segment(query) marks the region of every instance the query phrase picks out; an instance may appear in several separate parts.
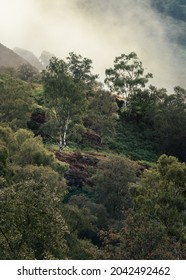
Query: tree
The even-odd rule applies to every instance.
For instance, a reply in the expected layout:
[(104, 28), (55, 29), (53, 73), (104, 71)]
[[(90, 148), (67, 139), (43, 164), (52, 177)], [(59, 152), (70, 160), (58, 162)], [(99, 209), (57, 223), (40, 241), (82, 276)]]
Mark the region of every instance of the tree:
[(1, 123), (0, 128), (0, 144), (5, 145), (7, 145), (11, 140), (12, 142), (13, 136), (13, 132), (11, 128), (3, 125)]
[(166, 89), (162, 88), (163, 89), (158, 89), (152, 85), (148, 87), (150, 88), (142, 89), (144, 90), (141, 89), (137, 91), (133, 94), (128, 97), (127, 104), (127, 110), (125, 110), (124, 114), (129, 121), (135, 122), (139, 125), (143, 126), (145, 125), (151, 128), (152, 132), (153, 131), (155, 123), (155, 121), (159, 112), (159, 108), (162, 103), (166, 97), (167, 93)]
[(125, 99), (127, 99), (129, 95), (133, 94), (137, 90), (141, 88), (144, 88), (150, 77), (151, 78), (152, 78), (152, 74), (148, 73), (149, 74), (144, 75), (144, 70), (142, 66), (142, 63), (135, 52), (131, 52), (129, 55), (123, 54), (121, 54), (121, 56), (115, 58), (114, 63), (114, 67), (112, 68), (106, 69), (105, 73), (106, 75), (105, 81), (106, 85), (110, 88), (111, 92), (118, 94), (116, 95), (120, 95)]
[(119, 118), (118, 113), (118, 107), (115, 101), (114, 95), (113, 97), (110, 93), (110, 92), (102, 90), (98, 90), (91, 96), (93, 97), (89, 98), (89, 103), (87, 113), (85, 117), (84, 118), (84, 125), (88, 130), (94, 132), (92, 133), (98, 136), (100, 140), (100, 144), (101, 144), (105, 143), (107, 139), (113, 137), (115, 134), (115, 130), (118, 118)]
[(68, 232), (68, 228), (64, 219), (60, 206), (60, 202), (63, 197), (64, 189), (64, 184), (60, 179), (59, 175), (49, 167), (42, 167), (28, 165), (24, 167), (14, 166), (14, 174), (11, 186), (4, 188), (0, 190), (0, 210), (1, 214), (0, 219), (0, 259), (63, 259), (67, 257), (68, 250), (65, 238), (65, 234)]
[(136, 260), (145, 259), (145, 260), (176, 259), (182, 259), (182, 255), (179, 242), (177, 242), (167, 234), (166, 226), (158, 220), (150, 218), (148, 213), (131, 212), (128, 216), (121, 231), (119, 232), (120, 238), (120, 243), (116, 250), (115, 254), (115, 258), (121, 259)]
[(67, 61), (68, 69), (73, 78), (75, 82), (82, 82), (88, 86), (91, 87), (98, 77), (98, 75), (94, 75), (91, 73), (92, 65), (92, 60), (85, 58), (84, 58), (80, 55), (78, 55), (72, 52), (70, 52), (68, 58), (67, 56)]
[(185, 216), (186, 206), (185, 192), (186, 186), (186, 167), (185, 163), (180, 163), (175, 157), (163, 155), (159, 159), (157, 169), (153, 170), (148, 170), (141, 179), (140, 181), (135, 184), (131, 185), (129, 191), (133, 199), (134, 206), (134, 210), (133, 215), (145, 215), (148, 220), (148, 223), (155, 222), (155, 221), (164, 228), (164, 231), (167, 237), (172, 244), (172, 246), (180, 246), (182, 258), (185, 258), (186, 252), (185, 253), (186, 232), (185, 228), (186, 222)]
[(161, 152), (178, 157), (181, 160), (186, 161), (186, 90), (180, 87), (175, 87), (175, 93), (170, 95), (165, 95), (164, 98), (158, 107), (158, 113), (155, 120), (155, 126), (161, 147)]
[(61, 208), (61, 204), (66, 186), (63, 178), (66, 167), (60, 162), (48, 151), (44, 147), (40, 137), (34, 137), (32, 132), (25, 129), (19, 129), (15, 132), (5, 125), (0, 127), (0, 213), (0, 259), (60, 259), (69, 257), (66, 235), (68, 230)]
[(40, 107), (36, 107), (33, 111), (30, 118), (30, 122), (29, 120), (27, 123), (28, 128), (32, 130), (36, 136), (41, 135), (44, 140), (46, 138), (46, 136), (42, 130), (42, 125), (47, 121), (46, 117), (46, 113), (44, 108)]
[(52, 58), (49, 65), (45, 71), (43, 71), (43, 79), (44, 93), (46, 101), (47, 106), (51, 109), (53, 117), (55, 121), (58, 132), (60, 147), (61, 152), (64, 147), (65, 147), (67, 142), (67, 138), (70, 126), (80, 122), (83, 109), (85, 105), (85, 96), (83, 91), (80, 85), (75, 82), (68, 72), (67, 66), (65, 62), (56, 58)]
[(38, 74), (39, 74), (37, 69), (31, 65), (27, 64), (24, 64), (22, 65), (18, 68), (17, 73), (18, 78), (19, 78), (24, 81), (32, 81), (34, 78), (35, 76), (35, 79)]
[(122, 117), (123, 127), (126, 123), (132, 127), (137, 124), (137, 129), (140, 128), (140, 135), (144, 135), (145, 138), (151, 141), (152, 147), (155, 143), (156, 149), (159, 154), (165, 153), (169, 155), (177, 156), (181, 160), (185, 161), (186, 157), (186, 145), (185, 147), (186, 139), (186, 107), (185, 103), (186, 99), (186, 90), (180, 87), (175, 87), (174, 94), (168, 94), (166, 89), (158, 89), (152, 85), (148, 89), (139, 90), (134, 94), (129, 96), (126, 110), (121, 114)]
[(68, 204), (64, 206), (63, 211), (64, 216), (69, 228), (69, 233), (67, 237), (67, 243), (69, 247), (70, 251), (71, 258), (74, 259), (97, 259), (99, 254), (98, 248), (91, 242), (93, 238), (96, 234), (96, 217), (91, 213), (89, 209), (85, 206), (81, 208), (78, 207), (74, 204)]
[(126, 218), (122, 220), (121, 228), (110, 227), (109, 230), (102, 233), (103, 245), (101, 249), (108, 259), (133, 259), (137, 260), (142, 259), (185, 259), (186, 255), (185, 245), (186, 239), (186, 221), (185, 217), (186, 203), (185, 195), (186, 193), (186, 164), (180, 162), (174, 157), (163, 155), (158, 160), (157, 168), (146, 170), (140, 179), (136, 182), (129, 185), (129, 193), (133, 207), (128, 209), (126, 214)]
[(132, 202), (128, 190), (128, 184), (131, 182), (135, 182), (136, 178), (135, 170), (136, 168), (135, 164), (126, 158), (121, 157), (117, 156), (113, 157), (99, 163), (97, 173), (94, 175), (93, 180), (95, 185), (95, 189), (96, 201), (102, 204), (106, 207), (107, 211), (110, 215), (110, 217), (118, 220), (124, 217), (126, 213), (124, 212), (132, 206)]
[(2, 145), (0, 145), (0, 176), (4, 175), (6, 174), (7, 166), (8, 151), (6, 147)]
[(46, 150), (43, 145), (42, 140), (40, 137), (36, 137), (34, 138), (29, 138), (24, 141), (19, 147), (20, 148), (14, 157), (13, 157), (16, 162), (21, 165), (33, 164), (40, 165), (51, 165), (51, 164), (53, 160), (53, 155)]
[(31, 88), (29, 84), (13, 77), (6, 75), (0, 77), (0, 121), (3, 122), (8, 123), (13, 127), (26, 127), (27, 122), (30, 116), (31, 111), (33, 103), (33, 101), (31, 97)]

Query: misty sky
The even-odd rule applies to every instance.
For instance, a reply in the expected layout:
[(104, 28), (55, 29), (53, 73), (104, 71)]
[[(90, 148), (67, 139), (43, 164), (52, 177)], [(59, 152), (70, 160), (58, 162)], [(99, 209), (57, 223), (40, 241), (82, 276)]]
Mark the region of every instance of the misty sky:
[(27, 49), (34, 52), (35, 55), (39, 56), (42, 50), (46, 50), (65, 60), (69, 52), (73, 51), (93, 60), (94, 72), (99, 74), (103, 80), (105, 69), (112, 66), (114, 58), (122, 53), (127, 54), (135, 50), (141, 60), (146, 71), (153, 73), (154, 77), (151, 83), (160, 87), (172, 88), (178, 84), (186, 88), (185, 75), (185, 69), (186, 63), (182, 56), (183, 50), (178, 49), (176, 42), (170, 40), (168, 35), (176, 33), (174, 23), (169, 21), (168, 19), (162, 18), (151, 9), (149, 4), (150, 0), (0, 0), (0, 42), (10, 48), (18, 47)]

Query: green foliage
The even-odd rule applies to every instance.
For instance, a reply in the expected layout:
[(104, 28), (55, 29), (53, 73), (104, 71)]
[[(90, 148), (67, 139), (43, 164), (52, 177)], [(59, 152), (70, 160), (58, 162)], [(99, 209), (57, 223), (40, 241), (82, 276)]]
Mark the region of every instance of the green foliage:
[(53, 160), (51, 164), (50, 162), (50, 165), (54, 171), (55, 170), (59, 175), (60, 173), (61, 177), (64, 177), (65, 172), (67, 171), (69, 167), (68, 164), (66, 164), (57, 160)]
[(32, 96), (34, 99), (37, 105), (38, 104), (39, 106), (43, 106), (44, 104), (44, 95), (43, 88), (42, 84), (34, 84), (34, 85), (32, 84), (33, 89), (32, 92)]
[(30, 98), (31, 92), (31, 90), (30, 85), (20, 80), (10, 76), (6, 75), (7, 76), (1, 76), (0, 79), (0, 121), (3, 122), (8, 123), (13, 127), (26, 127), (27, 120), (29, 119), (31, 109), (32, 105), (32, 99)]
[(68, 250), (65, 237), (68, 229), (60, 207), (60, 203), (63, 198), (65, 190), (65, 183), (63, 179), (65, 168), (63, 164), (58, 162), (44, 147), (40, 138), (34, 138), (33, 133), (24, 129), (20, 129), (14, 132), (9, 128), (0, 126), (0, 163), (1, 167), (0, 186), (0, 209), (1, 213), (0, 222), (0, 259), (45, 259), (49, 258), (56, 259), (66, 258), (68, 254)]
[(179, 87), (175, 87), (175, 93), (171, 95), (168, 95), (166, 89), (158, 89), (150, 85), (149, 89), (139, 90), (129, 96), (127, 100), (127, 107), (120, 114), (120, 122), (118, 126), (117, 142), (111, 141), (111, 145), (117, 152), (125, 152), (125, 154), (131, 155), (133, 159), (145, 159), (153, 162), (159, 154), (165, 153), (176, 156), (182, 160), (186, 160), (186, 149), (185, 145), (186, 141), (186, 118), (185, 101), (186, 99), (185, 90)]
[(69, 229), (71, 232), (75, 232), (77, 233), (79, 237), (83, 238), (95, 230), (94, 226), (96, 218), (92, 215), (91, 214), (88, 208), (84, 207), (80, 209), (75, 205), (69, 205), (71, 204), (67, 205), (66, 206), (64, 210), (64, 211), (66, 219), (67, 220), (69, 225)]
[(130, 196), (128, 192), (128, 184), (135, 181), (136, 179), (135, 171), (136, 167), (134, 163), (126, 158), (121, 157), (117, 156), (118, 157), (111, 157), (109, 160), (101, 162), (98, 167), (98, 170), (94, 177), (93, 176), (95, 187), (95, 194), (97, 202), (103, 204), (106, 208), (111, 217), (118, 220), (124, 217), (126, 210), (132, 206), (132, 202)]
[(72, 52), (70, 52), (69, 55), (69, 57), (67, 57), (67, 61), (68, 69), (70, 73), (75, 81), (76, 82), (82, 82), (87, 86), (90, 88), (98, 77), (98, 75), (94, 75), (91, 73), (92, 65), (92, 60), (85, 58), (84, 58), (80, 55), (78, 55)]
[(6, 174), (7, 162), (8, 154), (8, 150), (5, 146), (1, 145), (0, 146), (0, 176), (4, 175)]
[(36, 165), (51, 166), (52, 168), (62, 176), (63, 176), (65, 172), (67, 167), (62, 163), (55, 159), (52, 153), (47, 150), (44, 146), (40, 137), (34, 137), (34, 134), (32, 132), (25, 129), (19, 129), (14, 133), (10, 128), (0, 127), (0, 143), (2, 143), (2, 147), (6, 148), (8, 155), (8, 159), (14, 164), (18, 164), (22, 166), (31, 165), (29, 164)]
[(155, 125), (156, 130), (159, 135), (159, 140), (161, 147), (161, 152), (178, 157), (181, 160), (186, 161), (186, 144), (185, 146), (186, 140), (186, 90), (179, 87), (174, 88), (175, 93), (171, 95), (166, 95), (162, 101), (162, 102), (158, 107), (158, 111), (156, 116)]
[(32, 132), (25, 129), (21, 129), (17, 130), (14, 134), (14, 138), (19, 148), (20, 148), (23, 143), (28, 139), (32, 139), (34, 136), (34, 134)]
[(32, 66), (28, 64), (24, 64), (20, 66), (17, 71), (17, 77), (22, 80), (25, 81), (37, 81), (39, 77), (39, 74), (37, 69)]
[(11, 128), (9, 127), (3, 126), (5, 125), (0, 125), (0, 143), (5, 144), (10, 144), (8, 143), (12, 142), (13, 136), (13, 132)]
[(33, 111), (31, 115), (30, 119), (27, 123), (27, 127), (33, 131), (36, 136), (41, 135), (44, 141), (47, 136), (44, 131), (43, 126), (47, 121), (47, 113), (45, 109), (41, 107), (36, 107)]
[(77, 143), (82, 141), (82, 136), (85, 132), (86, 134), (86, 129), (84, 125), (82, 124), (76, 124), (72, 130), (71, 137), (70, 139), (75, 140), (76, 143), (77, 141)]
[(80, 84), (76, 84), (72, 77), (68, 74), (67, 70), (67, 66), (65, 62), (56, 58), (52, 58), (48, 67), (46, 71), (43, 71), (43, 76), (44, 92), (46, 100), (53, 114), (51, 116), (55, 121), (55, 125), (58, 131), (58, 138), (62, 141), (63, 139), (63, 146), (66, 146), (66, 137), (69, 130), (69, 126), (73, 126), (75, 123), (80, 122), (81, 117), (85, 103), (85, 96), (81, 90)]
[(84, 126), (91, 131), (93, 132), (91, 133), (97, 135), (100, 139), (100, 144), (104, 143), (108, 139), (111, 134), (113, 137), (116, 131), (115, 130), (118, 118), (118, 108), (114, 98), (109, 92), (103, 90), (99, 90), (94, 93), (94, 95), (89, 100), (89, 102), (87, 114), (84, 118)]
[(152, 139), (153, 131), (149, 130), (150, 134), (150, 139), (147, 138), (147, 134), (148, 130), (146, 128), (145, 132), (143, 128), (136, 124), (128, 122), (128, 121), (123, 118), (122, 117), (120, 123), (118, 123), (117, 128), (117, 132), (116, 137), (113, 138), (113, 137), (109, 139), (108, 143), (108, 147), (113, 151), (117, 153), (122, 154), (127, 156), (133, 160), (145, 160), (149, 162), (155, 162), (158, 158), (158, 148), (156, 144)]
[(38, 136), (39, 137), (34, 137), (33, 133), (30, 131), (22, 129), (19, 129), (15, 134), (14, 138), (17, 145), (17, 152), (12, 157), (15, 162), (22, 165), (32, 164), (39, 165), (45, 165), (43, 166), (50, 165), (48, 166), (54, 165), (52, 166), (61, 172), (64, 171), (64, 167), (63, 167), (59, 164), (55, 163), (54, 158), (54, 157), (43, 145), (42, 139)]
[(181, 255), (180, 245), (168, 236), (166, 230), (165, 226), (159, 221), (155, 219), (150, 219), (149, 216), (144, 213), (137, 213), (128, 216), (127, 220), (124, 227), (120, 233), (121, 235), (120, 245), (116, 252), (117, 258), (122, 259), (130, 259), (134, 260), (139, 259), (153, 260), (168, 259), (178, 259)]
[(185, 238), (186, 234), (185, 229), (185, 225), (186, 221), (185, 216), (186, 202), (185, 197), (186, 167), (184, 163), (180, 163), (176, 158), (163, 155), (159, 158), (158, 164), (156, 169), (146, 170), (140, 180), (133, 184), (129, 184), (129, 194), (132, 199), (133, 207), (128, 210), (126, 217), (121, 228), (117, 229), (112, 228), (107, 231), (101, 232), (101, 238), (103, 242), (101, 250), (102, 250), (107, 259), (152, 259), (185, 259), (186, 254), (185, 247)]
[(49, 168), (43, 167), (26, 166), (25, 168), (16, 167), (16, 174), (14, 178), (15, 183), (11, 186), (0, 191), (0, 209), (1, 213), (0, 224), (0, 259), (45, 259), (49, 255), (54, 258), (65, 258), (67, 251), (65, 236), (68, 230), (59, 206), (59, 202), (63, 193), (63, 188), (59, 178), (58, 174), (53, 171)]
[(156, 220), (163, 225), (166, 232), (167, 237), (171, 240), (175, 240), (175, 244), (178, 243), (180, 244), (181, 248), (185, 241), (186, 232), (185, 231), (185, 222), (186, 224), (185, 215), (186, 203), (185, 198), (186, 176), (186, 168), (185, 163), (181, 163), (175, 158), (164, 155), (159, 158), (157, 171), (152, 171), (150, 170), (146, 172), (140, 182), (135, 185), (131, 186), (130, 192), (134, 199), (134, 205), (137, 213), (146, 213), (147, 217), (149, 217), (149, 222), (152, 218), (152, 222)]
[(29, 164), (46, 165), (50, 165), (50, 164), (52, 160), (52, 155), (45, 150), (43, 146), (42, 141), (40, 138), (36, 138), (32, 139), (28, 139), (21, 145), (20, 150), (16, 156), (16, 162), (17, 162), (22, 165)]
[[(99, 243), (99, 239), (98, 235), (99, 229), (107, 228), (109, 223), (109, 215), (104, 205), (100, 203), (100, 204), (95, 202), (94, 199), (95, 193), (94, 195), (94, 190), (89, 190), (87, 185), (83, 190), (84, 191), (83, 195), (82, 193), (78, 195), (72, 195), (68, 203), (69, 205), (78, 207), (78, 209), (83, 210), (83, 208), (86, 212), (88, 216), (89, 214), (91, 218), (92, 219), (88, 222), (92, 224), (87, 228), (91, 231), (87, 230), (87, 237), (94, 239), (94, 245), (96, 242)], [(81, 232), (81, 228), (79, 228), (80, 230)]]
[(121, 54), (121, 56), (115, 58), (114, 63), (114, 68), (110, 68), (105, 70), (106, 77), (105, 82), (107, 86), (111, 89), (111, 91), (126, 98), (131, 94), (135, 92), (137, 89), (145, 87), (145, 84), (148, 82), (149, 78), (152, 78), (152, 74), (148, 73), (149, 74), (144, 75), (144, 70), (142, 66), (142, 63), (135, 52), (131, 52), (129, 55)]
[(164, 89), (158, 89), (155, 87), (151, 85), (148, 89), (140, 90), (136, 91), (135, 94), (130, 95), (128, 99), (128, 102), (126, 110), (123, 114), (127, 116), (127, 120), (132, 121), (136, 123), (141, 126), (145, 125), (146, 126), (153, 128), (154, 123), (157, 116), (159, 112), (159, 107), (160, 105), (163, 101), (166, 96), (167, 91)]
[[(186, 259), (186, 253), (186, 199), (186, 166), (176, 158), (186, 161), (186, 90), (177, 86), (170, 96), (165, 89), (158, 89), (152, 86), (145, 87), (152, 74), (145, 75), (142, 64), (135, 53), (123, 54), (115, 59), (114, 67), (106, 70), (106, 83), (110, 88), (112, 93), (107, 91), (96, 81), (97, 75), (92, 74), (92, 61), (70, 52), (66, 62), (53, 57), (43, 75), (43, 85), (24, 82), (14, 76), (0, 75), (0, 195), (0, 259)], [(73, 141), (73, 147), (77, 152), (72, 154), (72, 148), (61, 154), (57, 152), (58, 146), (50, 143), (62, 142), (65, 147), (67, 139)], [(128, 98), (124, 106), (120, 106), (123, 99), (118, 100), (118, 96), (113, 95), (113, 92)], [(110, 148), (109, 154), (96, 151)], [(89, 152), (81, 154), (80, 148), (85, 147)], [(167, 153), (159, 158), (156, 166), (155, 162), (161, 153)], [(128, 156), (134, 160), (141, 160), (137, 163), (125, 157)], [(51, 140), (45, 146), (42, 141)], [(12, 69), (6, 69), (10, 75)], [(25, 129), (26, 125), (33, 131)], [(113, 152), (121, 154), (116, 156)]]

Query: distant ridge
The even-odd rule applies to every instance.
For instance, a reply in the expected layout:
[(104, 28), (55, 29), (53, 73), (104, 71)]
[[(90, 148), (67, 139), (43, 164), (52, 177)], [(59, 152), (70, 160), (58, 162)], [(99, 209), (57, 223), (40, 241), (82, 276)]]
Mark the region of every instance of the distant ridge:
[(8, 48), (2, 44), (0, 42), (0, 67), (4, 66), (5, 67), (11, 67), (16, 69), (20, 67), (21, 65), (26, 64), (31, 64), (28, 61), (21, 57), (12, 50)]
[(17, 47), (13, 49), (14, 52), (29, 62), (31, 65), (39, 70), (43, 70), (44, 68), (42, 64), (39, 60), (32, 52), (25, 49), (19, 48)]

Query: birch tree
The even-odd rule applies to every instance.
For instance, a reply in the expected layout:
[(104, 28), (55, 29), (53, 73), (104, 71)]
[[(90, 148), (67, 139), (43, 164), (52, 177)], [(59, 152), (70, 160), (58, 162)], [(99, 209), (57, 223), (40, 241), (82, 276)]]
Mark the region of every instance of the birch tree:
[(53, 117), (55, 120), (55, 124), (57, 128), (57, 134), (59, 145), (60, 153), (64, 149), (67, 144), (67, 137), (70, 132), (70, 128), (75, 124), (79, 123), (81, 119), (81, 115), (83, 111), (83, 107), (85, 103), (85, 98), (83, 90), (81, 88), (80, 84), (76, 83), (73, 78), (68, 71), (67, 64), (62, 60), (53, 57), (50, 62), (46, 70), (43, 71), (43, 82), (45, 99), (47, 107), (51, 110)]
[(92, 72), (93, 67), (92, 66), (92, 60), (87, 58), (85, 58), (72, 52), (70, 52), (68, 57), (67, 58), (67, 62), (68, 68), (72, 76), (76, 82), (82, 82), (86, 85), (91, 88), (95, 82), (99, 75), (94, 75)]
[(145, 87), (146, 83), (148, 83), (149, 78), (153, 78), (151, 73), (144, 74), (144, 68), (142, 67), (142, 63), (135, 52), (131, 52), (129, 55), (123, 54), (121, 54), (121, 56), (115, 58), (114, 63), (114, 67), (112, 68), (106, 69), (105, 73), (106, 77), (105, 80), (105, 84), (110, 88), (111, 92), (114, 92), (121, 96), (125, 99), (131, 94), (132, 94), (137, 90)]

